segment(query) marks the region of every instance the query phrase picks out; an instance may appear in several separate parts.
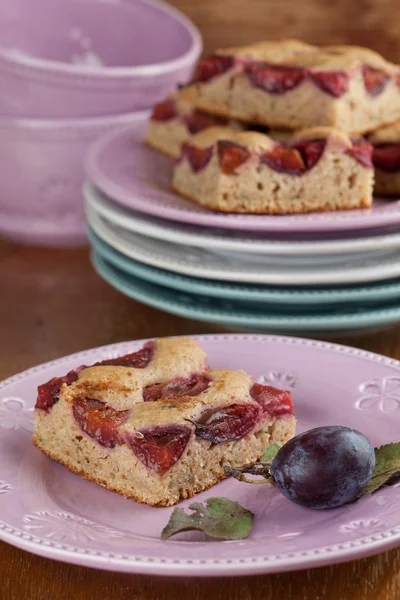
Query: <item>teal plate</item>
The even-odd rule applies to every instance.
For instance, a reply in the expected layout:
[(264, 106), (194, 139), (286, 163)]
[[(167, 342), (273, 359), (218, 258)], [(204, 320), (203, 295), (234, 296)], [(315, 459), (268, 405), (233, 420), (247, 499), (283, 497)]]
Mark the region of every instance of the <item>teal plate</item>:
[(176, 291), (151, 283), (127, 274), (103, 259), (95, 250), (92, 255), (93, 265), (100, 276), (111, 285), (127, 296), (153, 307), (175, 315), (200, 321), (216, 323), (237, 329), (247, 329), (261, 331), (304, 334), (309, 333), (337, 333), (373, 330), (389, 326), (400, 321), (400, 303), (379, 309), (361, 309), (332, 314), (315, 314), (311, 315), (277, 312), (267, 308), (259, 309), (209, 297)]
[(347, 307), (350, 309), (354, 307), (380, 305), (390, 302), (400, 301), (400, 278), (386, 283), (374, 283), (357, 286), (343, 286), (316, 288), (293, 288), (257, 285), (235, 284), (203, 279), (177, 274), (143, 264), (125, 256), (100, 239), (90, 228), (88, 234), (92, 246), (107, 262), (128, 274), (150, 283), (154, 283), (175, 290), (226, 300), (239, 301), (251, 306), (262, 303), (263, 307), (276, 305), (291, 312), (294, 307), (300, 311), (313, 310), (327, 310), (338, 309), (342, 311)]

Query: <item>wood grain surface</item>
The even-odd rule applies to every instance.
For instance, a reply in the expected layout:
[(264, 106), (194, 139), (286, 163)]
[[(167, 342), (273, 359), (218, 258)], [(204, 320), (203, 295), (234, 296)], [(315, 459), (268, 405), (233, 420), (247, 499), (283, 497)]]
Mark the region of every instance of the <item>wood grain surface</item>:
[[(131, 301), (106, 285), (91, 268), (87, 250), (56, 250), (34, 249), (0, 242), (0, 338), (2, 342), (0, 368), (0, 379), (39, 363), (87, 348), (120, 341), (147, 337), (203, 333), (219, 331), (218, 327), (174, 317)], [(277, 575), (226, 579), (171, 579), (118, 574), (77, 567), (37, 557), (0, 542), (0, 600), (163, 600), (229, 599), (234, 600), (390, 600), (400, 598), (400, 550), (394, 550), (371, 558), (330, 567)], [(201, 28), (207, 53), (220, 46), (243, 44), (267, 38), (296, 37), (315, 43), (351, 43), (370, 46), (394, 61), (400, 62), (400, 29), (398, 0), (230, 0), (173, 0), (173, 4), (185, 12)], [(385, 332), (336, 340), (400, 359), (400, 327)]]
[(390, 60), (400, 62), (400, 24), (398, 19), (400, 12), (399, 0), (231, 0), (170, 0), (171, 3), (188, 15), (201, 31), (204, 39), (206, 54), (220, 47), (245, 44), (267, 39), (296, 38), (312, 43), (320, 44), (347, 43), (367, 46), (383, 54)]

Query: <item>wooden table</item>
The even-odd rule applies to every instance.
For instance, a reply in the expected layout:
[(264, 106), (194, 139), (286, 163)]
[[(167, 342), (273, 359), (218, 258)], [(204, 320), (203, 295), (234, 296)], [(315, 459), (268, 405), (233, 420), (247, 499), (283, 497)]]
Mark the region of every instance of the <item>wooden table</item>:
[[(0, 241), (0, 326), (2, 345), (0, 368), (0, 380), (38, 363), (87, 348), (119, 341), (157, 336), (206, 333), (218, 331), (217, 327), (172, 316), (139, 304), (125, 297), (110, 287), (97, 276), (90, 264), (87, 250), (51, 250), (27, 248)], [(71, 566), (35, 556), (0, 542), (0, 600), (122, 600), (175, 600), (179, 595), (182, 600), (198, 600), (202, 598), (240, 600), (315, 600), (319, 599), (342, 600), (379, 600), (400, 598), (400, 549), (371, 558), (331, 567), (278, 575), (209, 580), (156, 578), (112, 573)], [(382, 333), (339, 339), (344, 343), (400, 358), (400, 327)]]

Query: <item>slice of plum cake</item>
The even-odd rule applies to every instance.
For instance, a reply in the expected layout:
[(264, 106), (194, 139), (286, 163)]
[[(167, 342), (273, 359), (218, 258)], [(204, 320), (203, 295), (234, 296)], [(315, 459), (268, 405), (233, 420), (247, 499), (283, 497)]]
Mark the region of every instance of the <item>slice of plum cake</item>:
[[(145, 139), (146, 143), (151, 147), (158, 150), (174, 159), (180, 156), (182, 144), (189, 140), (191, 136), (211, 126), (224, 125), (228, 123), (226, 119), (208, 114), (195, 108), (194, 102), (196, 93), (194, 88), (184, 87), (163, 101), (156, 104), (153, 109), (147, 128)], [(230, 121), (228, 125), (235, 129), (243, 128), (238, 122)]]
[(295, 421), (290, 392), (255, 383), (251, 376), (242, 371), (210, 370), (205, 352), (191, 338), (173, 338), (150, 341), (139, 351), (119, 358), (103, 361), (89, 367), (81, 366), (62, 377), (54, 378), (39, 387), (35, 415), (34, 444), (50, 457), (85, 478), (129, 498), (154, 506), (169, 506), (213, 486), (224, 478), (224, 463), (246, 463), (258, 460), (267, 446), (274, 442), (286, 443), (295, 433)]
[(352, 139), (344, 133), (332, 128), (313, 128), (298, 132), (287, 142), (279, 142), (264, 134), (256, 132), (235, 132), (225, 127), (213, 127), (197, 134), (183, 146), (181, 158), (175, 165), (173, 177), (173, 188), (179, 193), (211, 209), (228, 212), (281, 214), (371, 207), (373, 185), (372, 146), (362, 139)]
[(389, 62), (372, 50), (355, 46), (334, 46), (318, 47), (295, 40), (263, 42), (247, 46), (219, 50), (213, 55), (199, 61), (193, 84), (196, 91), (195, 99), (197, 108), (219, 116), (267, 126), (294, 129), (318, 126), (333, 126), (350, 133), (356, 132), (360, 134), (400, 118), (400, 71), (398, 66)]

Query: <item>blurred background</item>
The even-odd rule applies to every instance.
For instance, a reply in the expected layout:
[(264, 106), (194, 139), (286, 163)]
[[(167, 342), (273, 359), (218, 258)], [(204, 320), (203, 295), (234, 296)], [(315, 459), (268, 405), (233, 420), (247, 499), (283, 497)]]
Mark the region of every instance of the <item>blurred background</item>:
[[(110, 110), (111, 92), (101, 96), (96, 78), (75, 104), (67, 99), (79, 89), (73, 77), (78, 76), (83, 82), (82, 71), (48, 61), (44, 70), (9, 68), (9, 57), (2, 57), (2, 75), (9, 84), (0, 86), (0, 100), (6, 108), (0, 112), (0, 158), (3, 168), (0, 178), (0, 227), (5, 239), (0, 241), (0, 267), (2, 286), (0, 302), (0, 326), (9, 359), (0, 366), (0, 376), (4, 377), (35, 364), (86, 348), (128, 339), (226, 330), (216, 322), (196, 321), (164, 312), (128, 297), (102, 280), (92, 267), (87, 246), (81, 189), (84, 176), (84, 156), (90, 143), (117, 125), (129, 124), (137, 118), (133, 111), (150, 107), (160, 100), (190, 73), (201, 49), (197, 32), (192, 30), (193, 52), (183, 71), (161, 77), (156, 87), (155, 76), (139, 82), (144, 91), (135, 95), (136, 78), (128, 72), (120, 91), (118, 109)], [(398, 6), (397, 0), (336, 0), (173, 0), (169, 3), (187, 16), (199, 30), (203, 40), (203, 54), (207, 55), (220, 47), (243, 45), (267, 39), (295, 38), (316, 44), (352, 44), (366, 46), (378, 52), (391, 61), (400, 62), (400, 26), (396, 17)], [(46, 33), (55, 41), (66, 19), (56, 12), (67, 0), (0, 0), (0, 33), (11, 43), (13, 32), (5, 27), (8, 18), (18, 13), (16, 7), (24, 5), (29, 15), (24, 26), (29, 33), (35, 32), (37, 48), (44, 51), (45, 36), (41, 31), (53, 16), (56, 24)], [(162, 21), (158, 21), (156, 32), (143, 12), (144, 25), (133, 36), (131, 26), (120, 27), (107, 20), (97, 26), (109, 46), (121, 40), (121, 48), (135, 49), (138, 64), (147, 50), (146, 65), (160, 61), (152, 52), (162, 52)], [(397, 343), (398, 328), (393, 328), (383, 336), (350, 337), (348, 343), (390, 353)], [(387, 302), (396, 303), (394, 321), (399, 321), (400, 307), (398, 301), (400, 285), (396, 278), (391, 298), (380, 301), (385, 309)], [(29, 94), (25, 93), (25, 78), (32, 77), (38, 97), (44, 101), (29, 104)], [(51, 102), (47, 86), (55, 96), (60, 90), (64, 102)], [(352, 317), (364, 309), (358, 300), (351, 305)], [(99, 17), (88, 14), (86, 25), (91, 30)], [(199, 295), (185, 298), (194, 305), (200, 304)], [(18, 34), (22, 44), (28, 39), (22, 27)], [(139, 0), (124, 0), (125, 5), (139, 6)], [(175, 25), (170, 21), (165, 29), (174, 32)], [(68, 76), (64, 83), (56, 69)], [(51, 85), (60, 80), (63, 84), (57, 89)], [(179, 35), (173, 32), (171, 40), (176, 41)], [(223, 309), (232, 310), (229, 301)], [(177, 293), (176, 298), (181, 302), (183, 295)], [(13, 56), (17, 63), (22, 56)]]
[(352, 2), (345, 0), (245, 0), (172, 0), (172, 4), (187, 14), (199, 28), (203, 37), (206, 54), (221, 46), (221, 35), (223, 35), (223, 45), (240, 45), (266, 39), (278, 39), (282, 36), (299, 38), (310, 43), (321, 44), (345, 43), (366, 46), (381, 53), (388, 59), (397, 62), (400, 56), (400, 26), (398, 22), (398, 2), (394, 0), (359, 0)]

